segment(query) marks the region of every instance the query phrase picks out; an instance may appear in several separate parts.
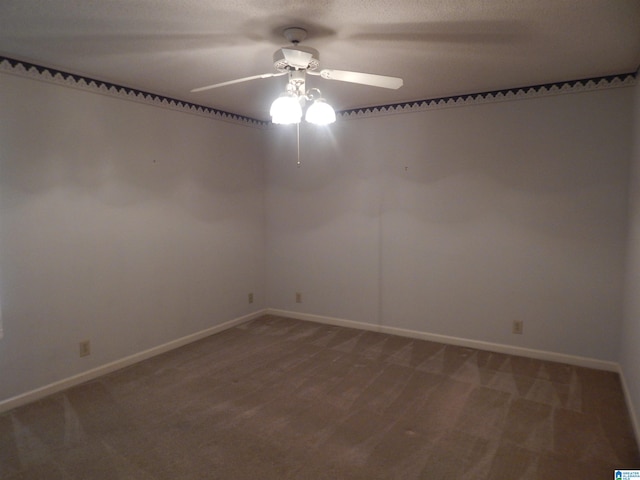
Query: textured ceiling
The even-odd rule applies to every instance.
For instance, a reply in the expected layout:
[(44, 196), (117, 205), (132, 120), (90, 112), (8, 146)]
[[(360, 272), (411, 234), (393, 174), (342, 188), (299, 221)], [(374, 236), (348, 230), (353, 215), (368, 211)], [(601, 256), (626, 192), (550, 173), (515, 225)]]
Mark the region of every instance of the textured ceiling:
[(337, 110), (518, 87), (637, 71), (640, 61), (640, 0), (375, 0), (361, 1), (313, 0), (1, 0), (0, 5), (0, 55), (260, 119), (268, 119), (268, 109), (273, 98), (284, 89), (285, 77), (263, 79), (194, 94), (189, 93), (192, 88), (273, 71), (272, 53), (287, 43), (280, 33), (285, 26), (302, 26), (310, 32), (303, 44), (320, 50), (321, 67), (404, 77), (404, 86), (396, 91), (313, 78), (308, 79), (308, 87), (318, 87)]

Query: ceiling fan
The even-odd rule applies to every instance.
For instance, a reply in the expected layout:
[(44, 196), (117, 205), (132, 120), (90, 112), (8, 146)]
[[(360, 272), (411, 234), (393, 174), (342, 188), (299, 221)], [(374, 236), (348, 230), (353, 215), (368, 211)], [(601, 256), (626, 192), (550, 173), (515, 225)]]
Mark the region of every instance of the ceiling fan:
[(335, 121), (335, 111), (321, 98), (319, 89), (305, 90), (305, 80), (306, 74), (318, 76), (324, 79), (341, 81), (390, 89), (399, 89), (403, 84), (402, 78), (348, 71), (327, 69), (320, 69), (319, 52), (313, 48), (299, 45), (307, 36), (307, 32), (304, 28), (296, 27), (290, 27), (283, 30), (283, 35), (293, 46), (278, 49), (273, 55), (275, 72), (256, 75), (197, 88), (190, 91), (194, 93), (253, 80), (288, 75), (288, 81), (286, 92), (273, 102), (271, 109), (272, 121), (276, 123), (299, 123), (302, 113), (302, 107), (307, 100), (313, 101), (306, 114), (306, 120), (315, 123), (325, 124)]

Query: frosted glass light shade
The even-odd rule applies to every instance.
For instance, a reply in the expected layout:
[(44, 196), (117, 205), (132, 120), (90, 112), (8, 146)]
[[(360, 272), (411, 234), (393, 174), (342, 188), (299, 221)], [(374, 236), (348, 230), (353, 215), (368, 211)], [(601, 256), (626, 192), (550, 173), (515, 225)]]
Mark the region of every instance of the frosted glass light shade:
[(272, 104), (270, 110), (270, 114), (272, 118), (272, 122), (275, 124), (291, 124), (300, 123), (302, 116), (302, 109), (297, 97), (288, 95), (284, 95), (277, 98)]
[(311, 104), (307, 110), (305, 117), (305, 121), (318, 125), (326, 125), (336, 121), (336, 115), (334, 109), (322, 99), (318, 99)]

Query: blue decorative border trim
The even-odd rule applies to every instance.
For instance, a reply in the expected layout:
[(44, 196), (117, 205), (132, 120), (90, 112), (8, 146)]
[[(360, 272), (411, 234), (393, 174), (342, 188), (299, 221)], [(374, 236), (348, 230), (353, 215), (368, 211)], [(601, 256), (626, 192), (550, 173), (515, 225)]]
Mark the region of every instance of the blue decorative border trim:
[[(527, 98), (634, 85), (637, 80), (639, 71), (627, 73), (568, 81), (556, 82), (530, 86), (428, 99), (343, 110), (336, 113), (341, 118), (364, 117), (411, 112), (481, 103), (486, 103)], [(272, 125), (270, 121), (261, 120), (229, 112), (107, 82), (50, 68), (11, 58), (0, 56), (0, 71), (7, 71), (27, 76), (38, 77), (55, 82), (92, 90), (116, 96), (121, 96), (143, 102), (175, 109), (184, 110), (194, 113), (261, 127)]]
[(265, 126), (271, 124), (268, 122), (237, 114), (160, 95), (123, 86), (50, 68), (11, 58), (0, 56), (0, 71), (5, 70), (22, 73), (32, 76), (43, 77), (66, 84), (87, 88), (116, 96), (123, 96), (147, 103), (157, 104), (171, 108), (182, 109), (208, 116), (217, 117), (242, 123), (260, 126)]
[(560, 82), (549, 83), (531, 86), (452, 96), (397, 103), (391, 104), (344, 110), (337, 112), (338, 116), (346, 118), (352, 117), (373, 116), (382, 114), (405, 113), (412, 111), (417, 111), (466, 105), (474, 103), (486, 103), (559, 94), (618, 87), (632, 85), (636, 83), (639, 71), (635, 72)]

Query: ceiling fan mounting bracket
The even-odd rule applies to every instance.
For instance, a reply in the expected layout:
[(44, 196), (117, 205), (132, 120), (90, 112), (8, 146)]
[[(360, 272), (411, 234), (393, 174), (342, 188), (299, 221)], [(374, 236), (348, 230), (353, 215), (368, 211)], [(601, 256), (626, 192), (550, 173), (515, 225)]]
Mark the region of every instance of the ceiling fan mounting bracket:
[(300, 27), (291, 27), (283, 29), (283, 36), (290, 42), (296, 45), (303, 41), (307, 38), (307, 31)]

